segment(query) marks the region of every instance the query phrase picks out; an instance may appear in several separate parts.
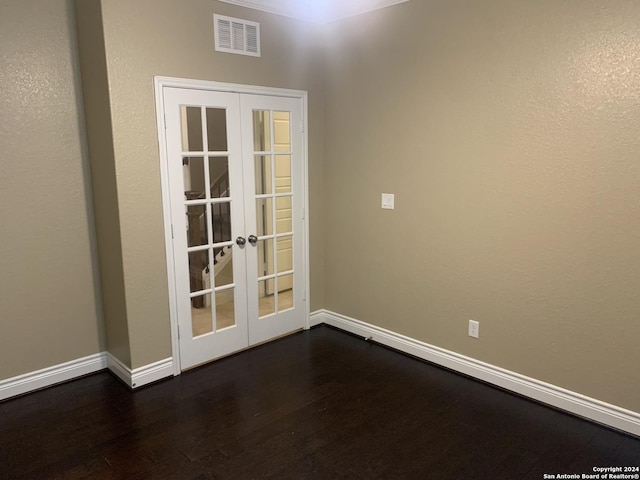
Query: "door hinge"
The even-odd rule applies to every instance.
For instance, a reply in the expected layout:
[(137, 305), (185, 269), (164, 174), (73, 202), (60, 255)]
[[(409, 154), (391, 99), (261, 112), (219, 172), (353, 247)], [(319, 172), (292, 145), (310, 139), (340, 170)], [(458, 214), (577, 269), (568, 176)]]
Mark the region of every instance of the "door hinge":
[(164, 129), (166, 130), (167, 129), (166, 114), (163, 114)]
[(171, 236), (173, 240), (174, 237), (174, 231), (173, 224), (171, 224)]
[(307, 217), (306, 216), (305, 208), (302, 208), (302, 218), (303, 220)]
[(178, 323), (177, 328), (178, 339), (182, 338), (181, 337), (180, 332), (180, 326)]

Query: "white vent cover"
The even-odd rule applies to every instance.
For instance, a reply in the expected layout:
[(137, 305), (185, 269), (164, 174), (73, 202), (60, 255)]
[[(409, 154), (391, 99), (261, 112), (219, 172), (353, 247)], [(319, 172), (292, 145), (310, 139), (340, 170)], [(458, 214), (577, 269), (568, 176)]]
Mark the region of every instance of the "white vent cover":
[(240, 54), (260, 57), (260, 23), (214, 14), (215, 50), (223, 52)]

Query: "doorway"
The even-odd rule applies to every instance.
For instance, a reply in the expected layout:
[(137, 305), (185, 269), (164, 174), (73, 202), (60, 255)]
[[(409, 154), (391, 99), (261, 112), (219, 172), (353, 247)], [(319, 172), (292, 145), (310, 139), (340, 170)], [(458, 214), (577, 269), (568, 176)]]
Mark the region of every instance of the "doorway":
[(258, 89), (203, 82), (156, 79), (163, 178), (163, 195), (165, 222), (169, 222), (167, 252), (176, 373), (300, 329), (308, 325), (307, 288), (308, 282), (307, 265), (306, 184), (305, 93), (271, 89)]

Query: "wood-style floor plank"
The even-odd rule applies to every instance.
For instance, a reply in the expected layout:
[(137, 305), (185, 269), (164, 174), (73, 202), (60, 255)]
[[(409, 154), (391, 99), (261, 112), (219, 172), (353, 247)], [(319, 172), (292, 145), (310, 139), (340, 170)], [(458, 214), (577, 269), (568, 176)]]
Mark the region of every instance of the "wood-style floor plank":
[(640, 466), (640, 440), (544, 406), (327, 327), (320, 327), (235, 355), (132, 393), (106, 371), (0, 403), (0, 479), (297, 479), (541, 479), (545, 473), (589, 474), (594, 466)]

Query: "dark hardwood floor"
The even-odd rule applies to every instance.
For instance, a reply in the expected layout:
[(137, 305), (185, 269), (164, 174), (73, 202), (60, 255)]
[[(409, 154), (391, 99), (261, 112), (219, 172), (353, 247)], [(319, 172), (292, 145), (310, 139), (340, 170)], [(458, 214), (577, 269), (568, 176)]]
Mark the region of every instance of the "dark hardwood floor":
[(544, 475), (593, 473), (593, 466), (635, 466), (640, 464), (640, 440), (529, 401), (327, 327), (317, 327), (219, 361), (132, 393), (107, 372), (101, 373), (0, 403), (0, 478), (183, 479), (542, 479)]

